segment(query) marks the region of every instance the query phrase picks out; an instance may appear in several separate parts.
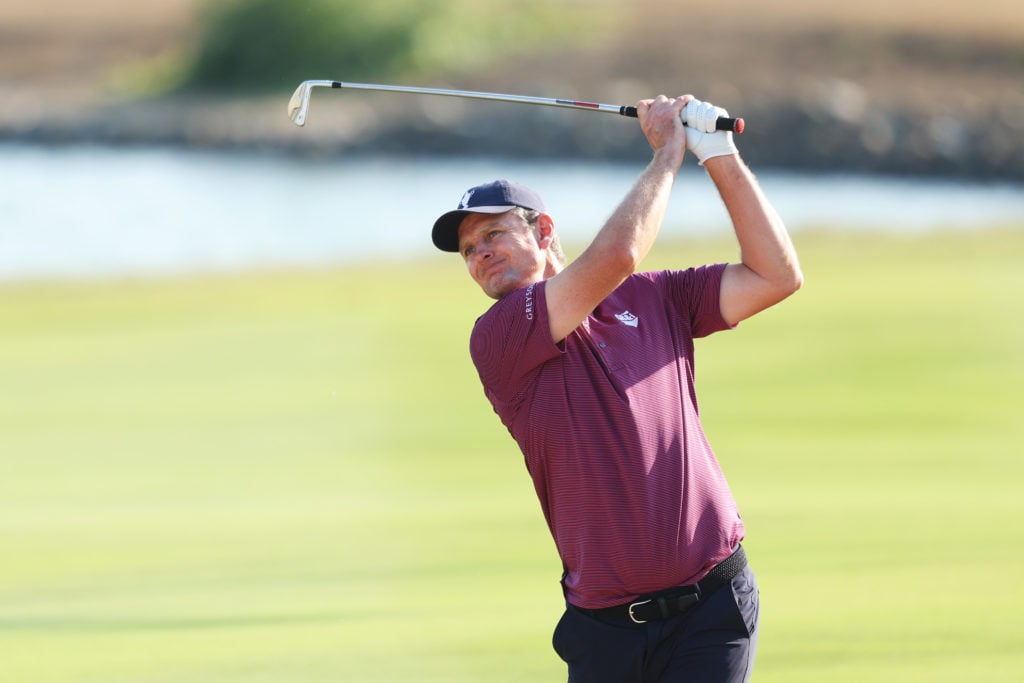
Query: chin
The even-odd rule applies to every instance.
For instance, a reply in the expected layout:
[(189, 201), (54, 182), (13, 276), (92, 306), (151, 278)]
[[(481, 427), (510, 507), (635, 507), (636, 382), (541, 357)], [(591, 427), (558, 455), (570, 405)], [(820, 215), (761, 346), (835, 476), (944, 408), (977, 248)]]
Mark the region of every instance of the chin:
[(527, 278), (512, 278), (505, 276), (496, 277), (485, 284), (481, 284), (481, 287), (488, 296), (494, 299), (500, 299), (509, 294), (517, 290), (530, 285), (533, 282)]
[(499, 300), (516, 289), (517, 288), (484, 288), (484, 292), (492, 299)]

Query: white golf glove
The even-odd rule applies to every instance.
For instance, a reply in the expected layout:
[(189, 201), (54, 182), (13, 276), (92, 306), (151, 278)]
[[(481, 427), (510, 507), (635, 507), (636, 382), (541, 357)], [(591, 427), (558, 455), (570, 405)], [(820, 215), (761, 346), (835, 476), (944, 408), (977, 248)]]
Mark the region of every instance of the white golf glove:
[(728, 117), (727, 110), (693, 98), (686, 106), (681, 113), (681, 118), (686, 126), (686, 137), (687, 149), (697, 156), (699, 163), (703, 166), (705, 161), (710, 158), (738, 153), (731, 131), (716, 131), (716, 122), (719, 117)]

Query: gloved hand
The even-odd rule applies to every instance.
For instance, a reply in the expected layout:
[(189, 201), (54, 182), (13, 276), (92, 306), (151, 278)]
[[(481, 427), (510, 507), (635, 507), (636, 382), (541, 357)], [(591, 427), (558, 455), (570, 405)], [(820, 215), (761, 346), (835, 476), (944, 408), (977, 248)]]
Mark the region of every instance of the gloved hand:
[(717, 131), (715, 126), (718, 117), (728, 117), (727, 110), (693, 98), (686, 106), (681, 113), (681, 118), (686, 126), (686, 139), (687, 149), (697, 156), (699, 163), (703, 166), (705, 161), (710, 158), (738, 153), (731, 131)]

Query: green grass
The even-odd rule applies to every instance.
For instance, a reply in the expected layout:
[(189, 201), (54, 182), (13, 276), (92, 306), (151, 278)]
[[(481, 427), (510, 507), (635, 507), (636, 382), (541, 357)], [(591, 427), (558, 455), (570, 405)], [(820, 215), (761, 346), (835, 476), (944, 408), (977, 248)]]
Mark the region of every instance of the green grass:
[[(0, 681), (31, 683), (79, 681), (564, 681), (564, 669), (548, 646), (559, 606), (558, 563), (518, 451), (488, 407), (467, 356), (467, 331), (488, 302), (452, 259), (314, 273), (268, 273), (134, 282), (5, 286), (0, 294)], [(1024, 344), (1024, 230), (1008, 229), (914, 237), (857, 236), (824, 232), (796, 236), (808, 284), (793, 299), (732, 331), (698, 343), (698, 382), (706, 428), (728, 474), (748, 526), (748, 546), (763, 592), (762, 632), (756, 682), (1007, 680), (1024, 666), (1022, 495)], [(660, 245), (651, 267), (733, 258), (733, 247), (718, 241)]]

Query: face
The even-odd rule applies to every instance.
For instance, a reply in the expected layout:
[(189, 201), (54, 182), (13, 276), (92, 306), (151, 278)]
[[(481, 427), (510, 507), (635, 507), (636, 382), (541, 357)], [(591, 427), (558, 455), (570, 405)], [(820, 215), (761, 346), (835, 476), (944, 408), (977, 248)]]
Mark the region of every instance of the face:
[[(539, 281), (545, 277), (547, 251), (541, 246), (548, 241), (541, 235), (542, 227), (532, 228), (515, 210), (500, 214), (469, 214), (462, 221), (459, 231), (459, 247), (471, 277), (492, 298), (499, 299), (515, 290)], [(539, 224), (547, 218), (542, 216)]]

